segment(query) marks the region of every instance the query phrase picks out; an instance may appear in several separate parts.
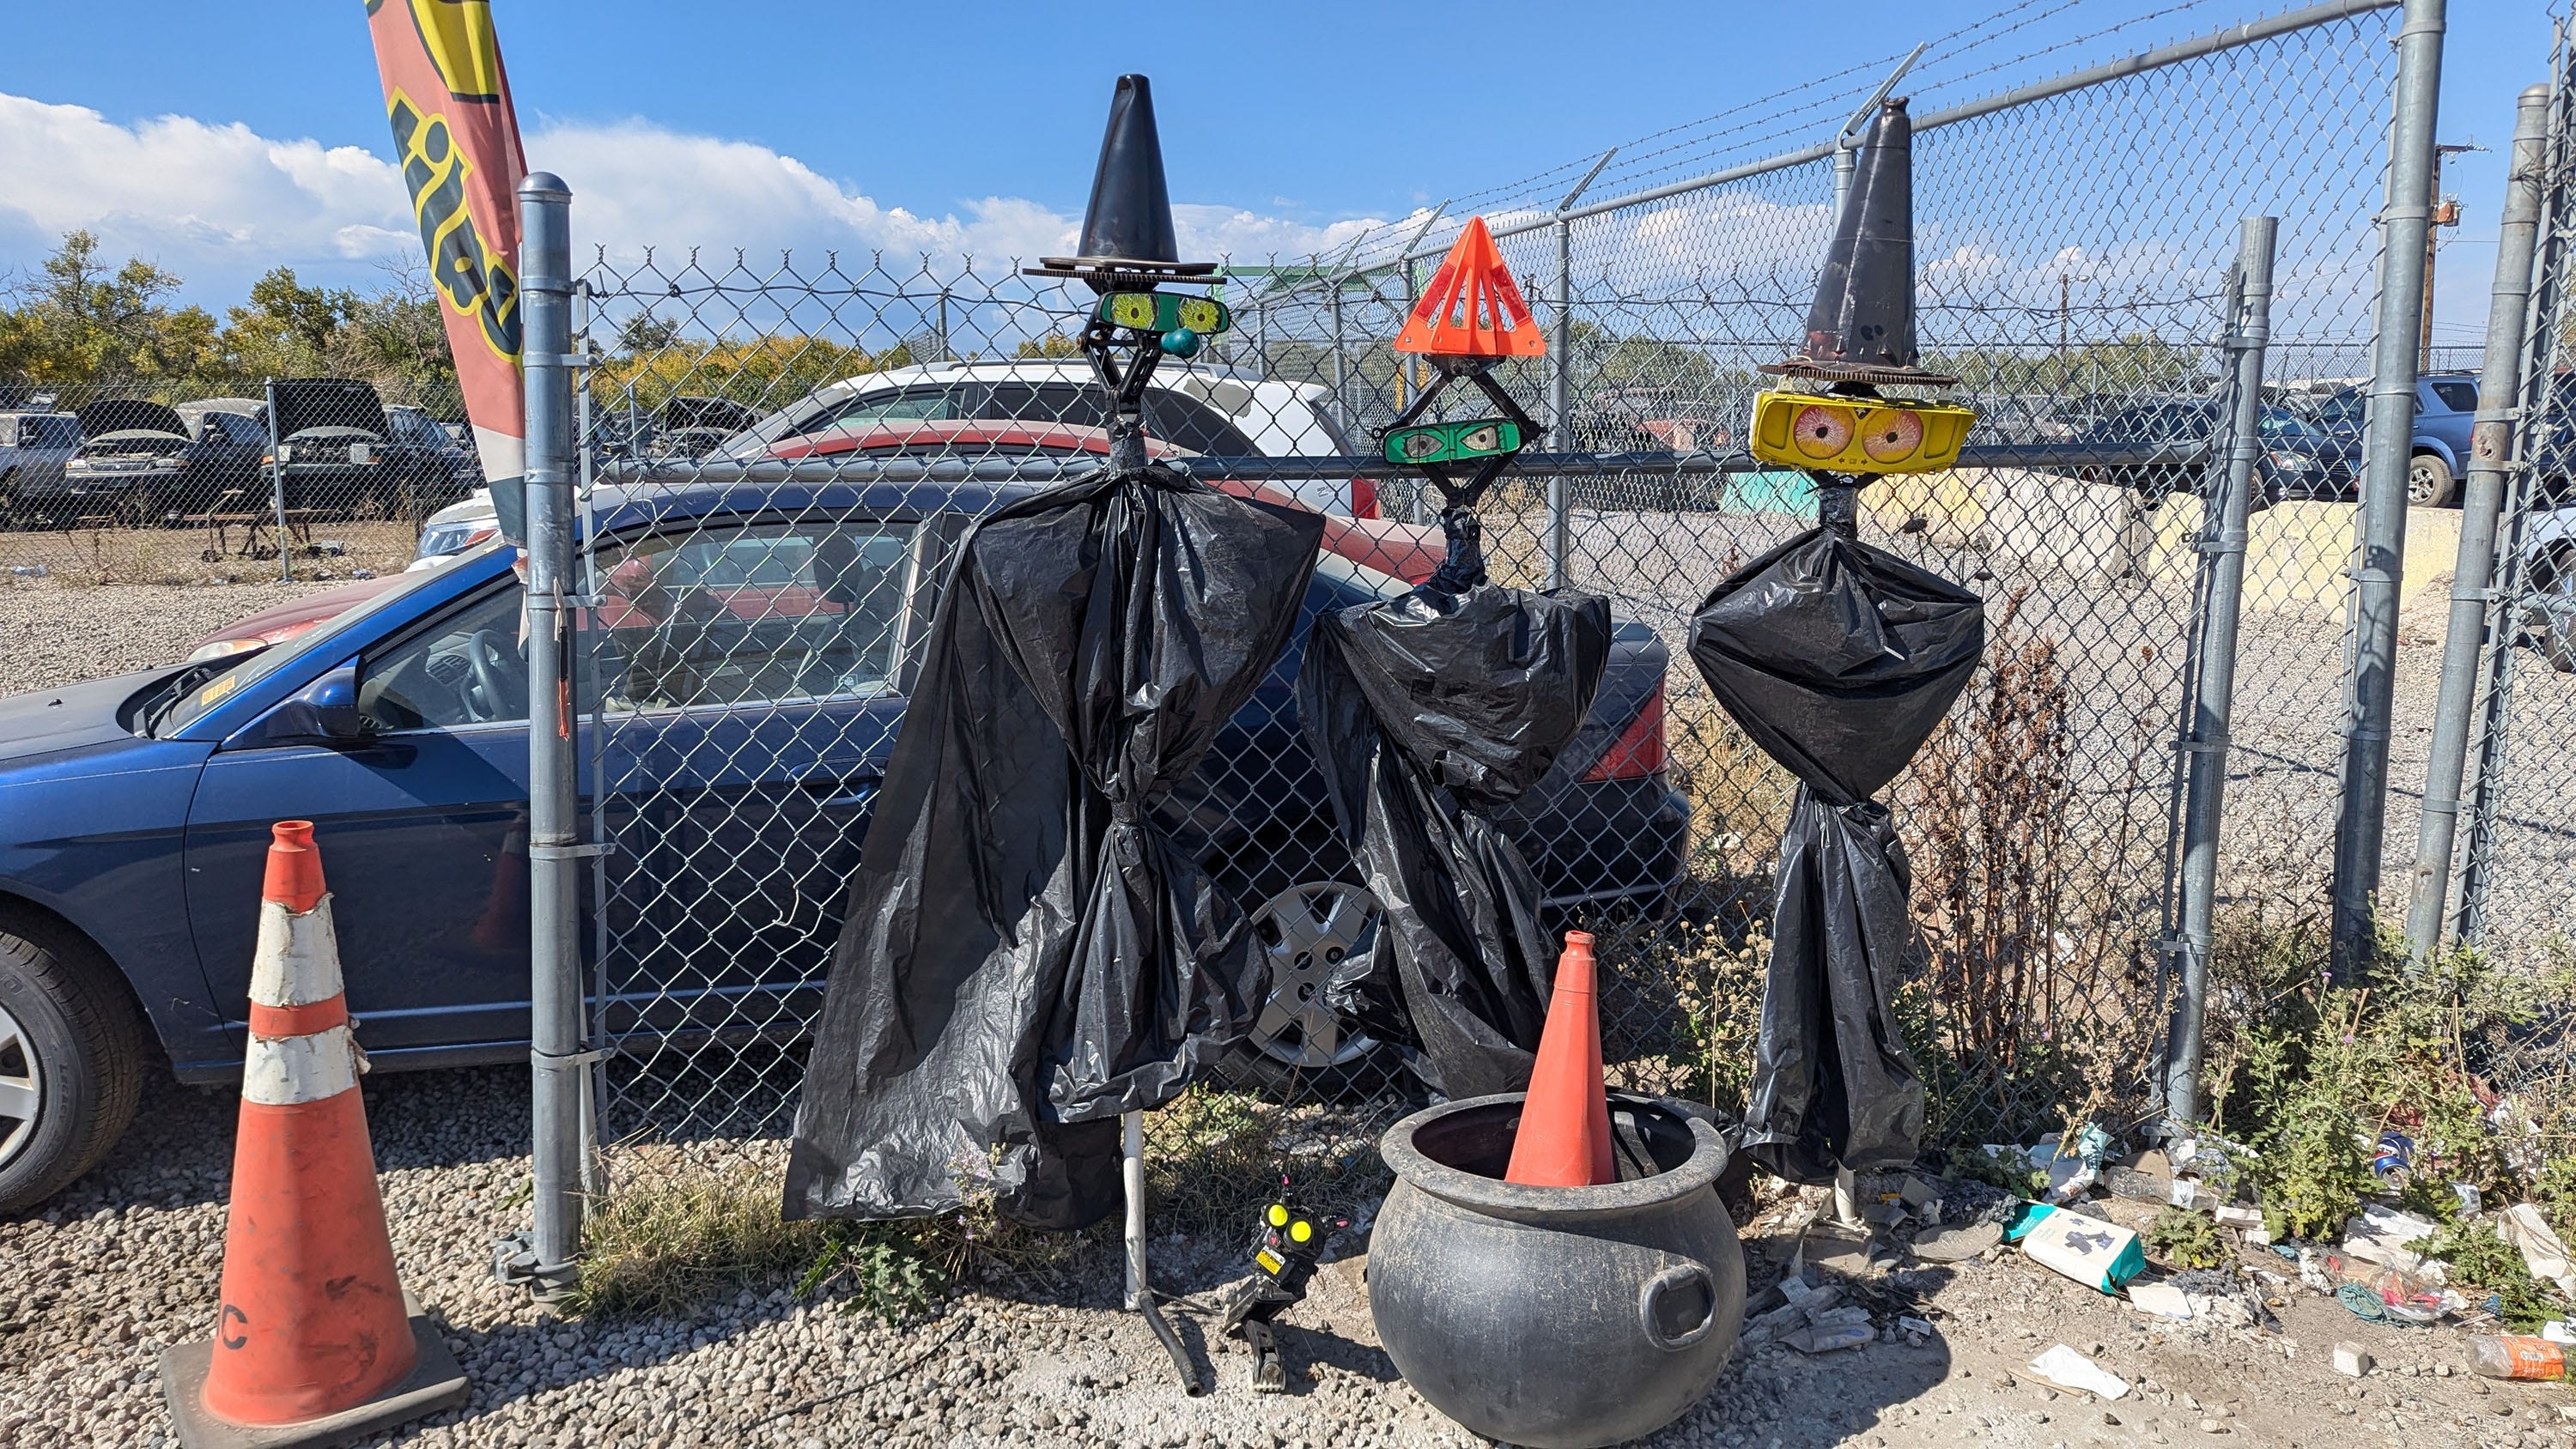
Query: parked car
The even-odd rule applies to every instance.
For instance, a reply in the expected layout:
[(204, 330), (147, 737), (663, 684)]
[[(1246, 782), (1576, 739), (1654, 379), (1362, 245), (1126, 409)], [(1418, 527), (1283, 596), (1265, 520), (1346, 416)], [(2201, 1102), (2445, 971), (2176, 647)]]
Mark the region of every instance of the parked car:
[[(784, 439), (836, 426), (899, 422), (977, 420), (1106, 426), (1098, 386), (1087, 363), (1077, 360), (936, 363), (856, 376), (818, 389), (725, 441), (708, 456), (757, 459)], [(1154, 437), (1195, 454), (1226, 456), (1349, 456), (1356, 451), (1328, 416), (1328, 390), (1316, 384), (1293, 384), (1212, 370), (1179, 370), (1162, 374), (1146, 392), (1147, 429)], [(1375, 485), (1367, 479), (1281, 482), (1280, 486), (1320, 513), (1376, 517)]]
[[(989, 458), (1107, 456), (1108, 434), (1098, 427), (959, 420), (835, 424), (779, 439), (768, 447), (766, 456), (781, 460), (877, 457)], [(1429, 577), (1445, 555), (1445, 542), (1436, 528), (1376, 517), (1356, 518), (1326, 513), (1325, 549), (1416, 584)], [(486, 489), (433, 515), (424, 525), (410, 569), (428, 568), (496, 531), (498, 519)], [(1299, 502), (1286, 483), (1248, 483), (1218, 478), (1209, 481), (1238, 495)], [(1148, 452), (1157, 457), (1188, 460), (1191, 451), (1151, 439)]]
[(153, 400), (126, 398), (96, 400), (79, 410), (84, 441), (64, 467), (64, 487), (51, 509), (58, 521), (69, 522), (85, 517), (106, 517), (128, 527), (160, 526), (216, 506), (228, 495), (258, 483), (265, 435), (258, 421), (212, 401), (180, 409)]
[[(2471, 451), (2471, 433), (2479, 403), (2478, 378), (2472, 373), (2425, 374), (2418, 378), (2410, 452), (2408, 491), (2410, 505), (2429, 507), (2456, 506)], [(2368, 392), (2358, 385), (2333, 392), (2315, 411), (2318, 427), (2348, 442), (2357, 455), (2366, 426)]]
[[(0, 1211), (40, 1201), (103, 1156), (124, 1124), (153, 1043), (184, 1082), (223, 1081), (240, 1071), (263, 857), (272, 820), (310, 817), (326, 862), (352, 1014), (375, 1071), (524, 1060), (529, 1030), (525, 853), (527, 670), (513, 553), (493, 540), (438, 569), (398, 575), (321, 624), (260, 650), (0, 699), (0, 1074), (0, 1200)], [(608, 896), (606, 930), (624, 946), (602, 1015), (623, 1040), (758, 1024), (763, 1040), (794, 1040), (810, 1024), (879, 773), (901, 720), (947, 552), (971, 521), (1025, 487), (824, 484), (601, 487), (595, 509), (607, 560), (595, 622), (608, 634), (576, 707), (586, 733), (594, 706), (610, 720), (610, 820), (652, 816), (617, 867), (640, 878)], [(1248, 906), (1276, 982), (1294, 978), (1299, 954), (1368, 948), (1375, 926), (1295, 717), (1302, 632), (1166, 809), (1190, 825), (1211, 871)], [(1667, 652), (1649, 628), (1623, 624), (1592, 716), (1547, 779), (1505, 817), (1552, 901), (1665, 901), (1682, 873), (1687, 808), (1666, 782), (1661, 722)], [(1231, 1069), (1249, 1078), (1347, 1071), (1382, 1048), (1337, 1027), (1320, 1001), (1283, 998)], [(1399, 594), (1403, 582), (1327, 554), (1306, 600), (1309, 613)]]
[[(2205, 398), (2177, 398), (2145, 402), (2111, 411), (2084, 425), (2079, 441), (2128, 447), (2147, 446), (2156, 450), (2149, 460), (2107, 468), (2088, 467), (2078, 471), (2085, 481), (2112, 483), (2139, 491), (2152, 503), (2172, 493), (2191, 493), (2201, 489), (2223, 426), (2218, 401)], [(2257, 506), (2292, 499), (2339, 499), (2349, 497), (2355, 488), (2357, 452), (2353, 445), (2314, 426), (2286, 407), (2263, 405), (2256, 428), (2263, 448), (2256, 461)]]
[(2553, 667), (2562, 672), (2576, 672), (2576, 500), (2532, 512), (2524, 522), (2523, 561), (2527, 586), (2523, 630)]
[(484, 484), (478, 456), (470, 443), (461, 442), (452, 431), (423, 408), (397, 405), (385, 408), (390, 438), (395, 444), (413, 447), (435, 456), (444, 467), (453, 490), (467, 495)]
[(51, 514), (50, 501), (62, 497), (64, 468), (83, 440), (78, 415), (54, 411), (0, 412), (0, 527), (24, 527)]
[(415, 518), (462, 497), (470, 488), (456, 473), (453, 442), (441, 428), (435, 441), (417, 434), (401, 439), (372, 385), (360, 379), (310, 378), (279, 381), (271, 385), (277, 408), (275, 461), (284, 481), (287, 506), (349, 517)]

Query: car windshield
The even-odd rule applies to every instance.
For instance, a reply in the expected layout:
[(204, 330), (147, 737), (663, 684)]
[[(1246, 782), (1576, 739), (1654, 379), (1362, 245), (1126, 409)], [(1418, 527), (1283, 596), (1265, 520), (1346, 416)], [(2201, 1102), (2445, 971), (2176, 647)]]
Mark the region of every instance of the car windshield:
[(2296, 414), (2284, 408), (2273, 406), (2263, 408), (2258, 427), (2260, 434), (2266, 438), (2287, 439), (2319, 438), (2324, 435)]
[[(173, 678), (180, 690), (174, 699), (154, 706), (142, 723), (152, 736), (165, 738), (189, 725), (211, 709), (310, 649), (329, 648), (332, 640), (352, 630), (374, 614), (396, 606), (412, 592), (450, 576), (446, 569), (404, 574), (382, 592), (321, 623), (285, 644), (195, 666)], [(503, 546), (496, 538), (481, 546), (486, 550)]]

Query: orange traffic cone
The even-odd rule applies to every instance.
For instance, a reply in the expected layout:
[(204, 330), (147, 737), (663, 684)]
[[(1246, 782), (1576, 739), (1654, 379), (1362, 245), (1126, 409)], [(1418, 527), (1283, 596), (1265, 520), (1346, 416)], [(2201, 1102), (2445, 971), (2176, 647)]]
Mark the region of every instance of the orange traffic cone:
[(1598, 1186), (1615, 1181), (1597, 1015), (1593, 938), (1584, 932), (1568, 932), (1555, 975), (1552, 997), (1505, 1180), (1516, 1184), (1550, 1186)]
[(468, 1386), (433, 1324), (409, 1313), (397, 1276), (357, 1081), (362, 1065), (347, 1011), (327, 895), (309, 821), (276, 823), (267, 863), (250, 994), (249, 1035), (216, 1328), (213, 1340), (174, 1346), (161, 1357), (161, 1380), (184, 1447), (312, 1444), (374, 1432), (463, 1401)]

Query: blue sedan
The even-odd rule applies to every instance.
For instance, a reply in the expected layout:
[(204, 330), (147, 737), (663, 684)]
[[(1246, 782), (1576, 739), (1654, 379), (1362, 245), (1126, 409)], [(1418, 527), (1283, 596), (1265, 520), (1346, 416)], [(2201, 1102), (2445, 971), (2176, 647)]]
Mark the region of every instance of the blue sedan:
[[(153, 1042), (182, 1082), (220, 1082), (239, 1073), (267, 827), (286, 817), (315, 821), (360, 1038), (377, 1070), (517, 1061), (527, 1052), (529, 965), (525, 872), (527, 674), (513, 554), (486, 543), (266, 650), (0, 699), (0, 1212), (41, 1202), (103, 1156), (132, 1115)], [(601, 912), (609, 960), (592, 963), (597, 1016), (619, 1049), (721, 1033), (793, 1042), (810, 1022), (879, 770), (894, 737), (947, 552), (973, 519), (1020, 490), (1008, 484), (602, 487), (593, 510), (601, 541), (582, 709), (584, 758), (597, 764), (596, 834), (613, 842)], [(1248, 910), (1272, 970), (1270, 1009), (1230, 1070), (1251, 1083), (1329, 1079), (1378, 1050), (1335, 1020), (1313, 990), (1333, 960), (1370, 944), (1376, 911), (1340, 843), (1292, 706), (1304, 628), (1170, 809)], [(1623, 626), (1591, 722), (1510, 820), (1554, 905), (1621, 900), (1659, 907), (1681, 876), (1687, 811), (1663, 775), (1664, 645), (1635, 624)], [(1311, 613), (1401, 593), (1401, 581), (1327, 554), (1308, 596)]]

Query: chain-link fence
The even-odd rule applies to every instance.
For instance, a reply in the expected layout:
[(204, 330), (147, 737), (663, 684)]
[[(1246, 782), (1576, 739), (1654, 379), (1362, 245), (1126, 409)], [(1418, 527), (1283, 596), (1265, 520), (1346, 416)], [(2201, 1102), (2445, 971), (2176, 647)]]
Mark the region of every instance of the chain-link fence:
[[(1976, 67), (1912, 76), (1922, 346), (1982, 417), (1961, 468), (1866, 489), (1863, 535), (1989, 599), (1989, 659), (1951, 720), (1889, 794), (1912, 859), (1919, 936), (1902, 1010), (1945, 1137), (1984, 1140), (2043, 1129), (2074, 1109), (2147, 1116), (2166, 1025), (2181, 762), (2211, 484), (2226, 447), (2228, 277), (2244, 215), (2281, 218), (2238, 672), (2225, 894), (2318, 909), (2335, 816), (2348, 592), (2393, 61), (2390, 8), (2349, 3), (2172, 47), (2139, 64), (1980, 98)], [(1102, 403), (1069, 333), (1092, 299), (1002, 266), (700, 252), (603, 252), (584, 278), (588, 792), (594, 803), (600, 1129), (621, 1171), (652, 1171), (684, 1154), (776, 1161), (860, 841), (949, 549), (979, 512), (1106, 454)], [(1505, 820), (1536, 866), (1556, 924), (1592, 929), (1606, 946), (1605, 1050), (1622, 1082), (1729, 1104), (1748, 1065), (1788, 780), (1715, 705), (1680, 649), (1687, 618), (1715, 582), (1814, 521), (1811, 481), (1752, 462), (1741, 440), (1758, 374), (1798, 339), (1837, 201), (1834, 146), (1746, 157), (1741, 126), (1700, 151), (1589, 159), (1477, 201), (1551, 334), (1551, 354), (1500, 370), (1549, 425), (1548, 464), (1510, 477), (1483, 506), (1486, 552), (1498, 581), (1608, 596), (1621, 636), (1596, 713), (1554, 776)], [(1296, 726), (1288, 664), (1227, 734), (1179, 805), (1213, 872), (1255, 918), (1273, 994), (1252, 1039), (1191, 1095), (1152, 1117), (1159, 1202), (1224, 1208), (1283, 1168), (1308, 1179), (1372, 1167), (1373, 1134), (1419, 1095), (1399, 1059), (1323, 1006), (1322, 976), (1379, 929)], [(1428, 377), (1387, 346), (1468, 209), (1422, 212), (1327, 256), (1230, 265), (1234, 329), (1147, 395), (1154, 446), (1232, 490), (1295, 500), (1333, 515), (1312, 609), (1398, 592), (1437, 563), (1436, 501), (1364, 455)], [(1829, 134), (1877, 82), (1807, 97), (1796, 131)]]
[[(2576, 968), (2576, 794), (2576, 384), (2576, 159), (2576, 61), (2562, 28), (2540, 176), (2541, 215), (2514, 435), (2485, 630), (2489, 646), (2476, 711), (2458, 865), (2457, 935), (2494, 957), (2538, 970)], [(2554, 1040), (2562, 1055), (2570, 1038), (2567, 1022)]]
[(56, 382), (0, 376), (0, 577), (19, 587), (94, 584), (180, 585), (296, 577), (322, 579), (398, 571), (413, 559), (427, 518), (467, 499), (483, 481), (455, 391), (401, 379), (204, 377)]

